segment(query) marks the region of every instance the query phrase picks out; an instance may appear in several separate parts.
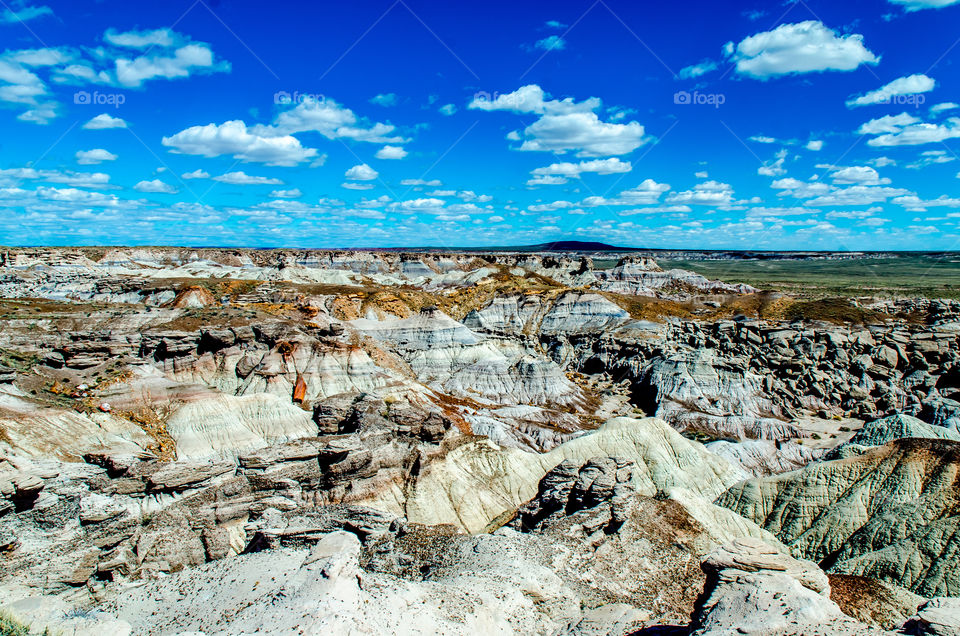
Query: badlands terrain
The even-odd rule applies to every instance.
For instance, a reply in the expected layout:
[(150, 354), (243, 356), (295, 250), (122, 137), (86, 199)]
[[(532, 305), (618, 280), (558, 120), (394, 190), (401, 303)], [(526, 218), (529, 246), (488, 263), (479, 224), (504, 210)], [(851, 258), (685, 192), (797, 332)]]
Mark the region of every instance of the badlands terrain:
[[(637, 254), (513, 252), (460, 253), (136, 248), (0, 248), (0, 634), (546, 634), (960, 634), (960, 303), (938, 289), (879, 289), (873, 279), (827, 280), (837, 260), (772, 261), (746, 274), (747, 261), (706, 260), (708, 277)], [(788, 266), (818, 268), (809, 287), (789, 275)], [(694, 268), (690, 254), (665, 256)]]

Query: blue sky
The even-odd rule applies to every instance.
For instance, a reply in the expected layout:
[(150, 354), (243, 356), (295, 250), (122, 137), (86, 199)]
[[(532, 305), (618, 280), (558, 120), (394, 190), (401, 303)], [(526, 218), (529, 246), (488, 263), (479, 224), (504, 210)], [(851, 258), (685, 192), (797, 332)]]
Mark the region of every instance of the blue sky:
[(437, 3), (412, 0), (311, 3), (191, 0), (159, 3), (0, 1), (0, 244), (159, 244), (324, 247), (520, 245), (562, 239), (597, 240), (624, 246), (699, 249), (960, 249), (960, 0), (856, 0), (847, 2), (639, 3), (634, 1)]

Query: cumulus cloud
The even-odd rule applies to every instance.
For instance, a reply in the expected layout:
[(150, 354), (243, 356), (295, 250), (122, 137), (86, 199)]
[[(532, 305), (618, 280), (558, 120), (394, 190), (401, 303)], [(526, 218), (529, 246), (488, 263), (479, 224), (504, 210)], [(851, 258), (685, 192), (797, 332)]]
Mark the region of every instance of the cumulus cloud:
[(274, 190), (270, 192), (269, 196), (275, 198), (289, 199), (293, 199), (298, 198), (302, 196), (302, 192), (297, 188), (292, 189), (278, 190)]
[(106, 113), (104, 113), (94, 117), (82, 126), (84, 129), (97, 130), (119, 128), (127, 128), (127, 122), (121, 118), (112, 116)]
[(562, 37), (555, 35), (551, 35), (547, 37), (537, 41), (533, 47), (546, 51), (561, 50), (566, 49), (566, 42)]
[(864, 46), (862, 35), (856, 34), (841, 35), (817, 21), (812, 20), (799, 23), (779, 25), (775, 30), (753, 34), (735, 45), (731, 42), (725, 46), (725, 54), (734, 63), (739, 74), (763, 80), (773, 77), (791, 74), (830, 71), (853, 71), (862, 64), (877, 64), (880, 59)]
[(532, 212), (546, 212), (555, 211), (563, 209), (575, 207), (575, 204), (569, 201), (560, 200), (547, 203), (530, 205), (527, 209)]
[(93, 189), (109, 187), (110, 175), (105, 173), (85, 173), (69, 171), (49, 170), (39, 170), (32, 168), (12, 168), (8, 169), (0, 169), (0, 183), (10, 180), (34, 180)]
[(345, 177), (348, 179), (358, 181), (370, 181), (376, 179), (379, 175), (379, 173), (366, 164), (360, 164), (352, 167), (345, 172)]
[(175, 194), (179, 191), (174, 187), (158, 179), (146, 181), (146, 180), (138, 182), (134, 187), (135, 190), (146, 193), (152, 193)]
[(897, 96), (903, 96), (929, 92), (935, 88), (936, 84), (935, 80), (923, 74), (915, 74), (896, 79), (878, 89), (850, 99), (846, 103), (848, 108), (860, 107), (869, 105), (889, 103)]
[(0, 23), (9, 23), (26, 22), (44, 16), (53, 15), (53, 11), (47, 6), (26, 6), (14, 11), (10, 8), (6, 8), (0, 15)]
[(805, 146), (806, 149), (812, 151), (819, 151), (823, 148), (824, 142), (821, 140), (810, 140)]
[(374, 184), (366, 183), (349, 182), (341, 183), (342, 188), (353, 190), (369, 190), (374, 188)]
[(417, 186), (438, 187), (442, 185), (441, 181), (436, 179), (432, 180), (416, 179), (403, 179), (400, 183), (405, 186), (411, 186), (415, 187)]
[(660, 196), (670, 190), (670, 184), (660, 183), (648, 178), (635, 187), (620, 192), (616, 197), (609, 199), (599, 196), (589, 196), (579, 203), (585, 207), (610, 206), (625, 206), (652, 205), (658, 203)]
[(934, 105), (930, 109), (930, 113), (935, 114), (949, 110), (960, 108), (960, 104), (953, 102), (945, 102)]
[(571, 97), (560, 100), (550, 100), (538, 85), (527, 85), (513, 92), (492, 97), (485, 94), (476, 95), (467, 108), (488, 111), (508, 111), (541, 115), (539, 119), (522, 131), (513, 131), (507, 136), (510, 141), (522, 141), (518, 149), (522, 151), (542, 151), (557, 154), (575, 152), (578, 157), (606, 156), (627, 154), (651, 140), (645, 133), (643, 126), (635, 121), (622, 124), (601, 121), (595, 112), (602, 104), (598, 98), (592, 98), (576, 103)]
[(421, 212), (434, 214), (438, 214), (442, 212), (445, 206), (445, 202), (441, 199), (432, 197), (421, 198), (391, 203), (388, 208), (392, 210), (406, 212)]
[(385, 93), (383, 94), (378, 94), (369, 100), (372, 104), (388, 107), (396, 105), (398, 101), (398, 96), (393, 93)]
[(212, 180), (233, 185), (280, 185), (283, 183), (280, 179), (260, 176), (248, 175), (242, 171), (229, 172), (215, 177)]
[(235, 159), (245, 162), (253, 162), (279, 166), (292, 166), (317, 156), (317, 150), (309, 148), (304, 148), (296, 138), (290, 135), (281, 135), (269, 136), (252, 132), (242, 120), (232, 120), (219, 125), (211, 123), (204, 126), (193, 126), (171, 136), (162, 138), (161, 143), (175, 153), (213, 157), (230, 154)]
[(46, 15), (53, 15), (53, 9), (46, 6), (33, 6), (31, 7), (24, 7), (15, 11), (9, 8), (3, 10), (3, 13), (0, 13), (0, 23), (11, 24), (18, 22), (26, 22), (30, 20), (35, 20)]
[(941, 124), (927, 123), (905, 112), (895, 116), (886, 116), (868, 121), (861, 126), (857, 132), (862, 135), (877, 135), (866, 142), (871, 146), (877, 147), (918, 145), (941, 142), (947, 139), (960, 137), (960, 118), (955, 117), (949, 118)]
[(960, 0), (888, 0), (893, 4), (902, 6), (907, 12), (911, 12), (926, 9), (939, 9), (957, 4)]
[(117, 83), (123, 87), (139, 88), (147, 81), (155, 79), (173, 79), (190, 77), (194, 73), (230, 72), (231, 68), (229, 62), (216, 59), (208, 43), (200, 42), (191, 42), (188, 37), (168, 29), (158, 29), (151, 31), (137, 31), (119, 32), (109, 29), (105, 34), (104, 39), (114, 46), (136, 50), (147, 49), (143, 54), (132, 57), (125, 57), (122, 53), (114, 59), (114, 71)]
[(891, 179), (885, 178), (881, 178), (878, 173), (874, 168), (867, 166), (851, 166), (838, 169), (831, 173), (830, 177), (835, 184), (883, 185), (889, 184)]
[(201, 169), (196, 169), (196, 170), (182, 174), (181, 178), (185, 180), (200, 179), (208, 179), (211, 175), (207, 172)]
[(407, 151), (403, 148), (399, 146), (386, 145), (379, 149), (375, 155), (376, 159), (391, 160), (397, 160), (402, 159), (408, 155)]
[(732, 202), (733, 188), (728, 184), (712, 180), (697, 185), (691, 190), (671, 193), (666, 199), (666, 203), (671, 204), (714, 205), (727, 205)]
[(677, 78), (682, 79), (691, 79), (696, 78), (714, 71), (719, 67), (715, 61), (707, 59), (693, 65), (682, 68), (677, 74)]
[(529, 186), (548, 185), (562, 185), (568, 183), (568, 179), (560, 176), (534, 176), (525, 183)]
[(762, 176), (780, 176), (786, 173), (786, 169), (783, 167), (787, 154), (787, 150), (780, 150), (776, 155), (776, 159), (771, 162), (769, 161), (764, 163), (758, 170), (758, 174)]
[(75, 153), (75, 157), (78, 164), (83, 165), (94, 165), (106, 161), (112, 161), (117, 160), (118, 156), (104, 149), (98, 149), (100, 148), (83, 151), (79, 151)]
[(144, 49), (154, 47), (166, 48), (175, 46), (184, 41), (182, 36), (168, 28), (152, 30), (120, 32), (114, 29), (108, 29), (104, 35), (104, 40), (116, 46), (137, 49)]
[(438, 113), (439, 111), (441, 115), (450, 116), (454, 115), (458, 111), (455, 105), (451, 103), (442, 106), (438, 109)]
[(650, 140), (645, 134), (644, 127), (635, 121), (624, 124), (602, 122), (594, 112), (581, 112), (558, 115), (545, 115), (524, 130), (524, 140), (519, 149), (523, 151), (545, 151), (560, 154), (573, 151), (580, 157), (627, 154), (646, 143)]
[[(576, 163), (564, 162), (534, 169), (531, 173), (535, 178), (528, 181), (528, 185), (538, 185), (534, 182), (536, 178), (547, 176), (555, 176), (564, 180), (559, 183), (566, 183), (566, 178), (579, 177), (581, 173), (611, 174), (626, 173), (632, 171), (632, 165), (615, 157), (607, 159), (583, 161)], [(549, 181), (543, 184), (555, 185), (558, 181)]]
[(395, 126), (379, 122), (371, 124), (362, 120), (351, 110), (330, 99), (326, 99), (322, 102), (315, 100), (305, 100), (292, 109), (279, 113), (272, 126), (256, 126), (258, 134), (273, 134), (286, 135), (304, 132), (317, 132), (329, 139), (345, 138), (372, 143), (405, 143), (407, 139), (394, 135)]
[(920, 212), (925, 211), (930, 207), (947, 207), (960, 209), (960, 199), (948, 197), (944, 195), (936, 199), (930, 200), (923, 200), (914, 195), (904, 195), (892, 199), (891, 203), (902, 206), (907, 210)]
[(806, 205), (817, 207), (830, 206), (847, 206), (868, 205), (883, 202), (890, 198), (908, 194), (910, 192), (904, 189), (880, 186), (854, 185), (846, 188), (834, 188), (829, 193), (807, 200)]
[(916, 161), (905, 166), (907, 169), (920, 169), (930, 165), (942, 164), (954, 161), (956, 157), (944, 150), (930, 150), (921, 152)]

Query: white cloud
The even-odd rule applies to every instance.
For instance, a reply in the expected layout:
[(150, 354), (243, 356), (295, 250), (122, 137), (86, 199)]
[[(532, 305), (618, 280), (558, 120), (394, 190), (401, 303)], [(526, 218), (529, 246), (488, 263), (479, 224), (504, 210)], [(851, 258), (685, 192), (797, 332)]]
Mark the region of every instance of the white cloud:
[(94, 165), (106, 161), (112, 161), (117, 160), (118, 156), (106, 150), (97, 148), (85, 151), (79, 151), (75, 153), (75, 157), (78, 164), (83, 165)]
[(671, 193), (666, 199), (666, 203), (671, 204), (716, 205), (726, 205), (732, 202), (733, 188), (728, 184), (711, 180), (697, 185), (691, 190)]
[(529, 205), (527, 209), (532, 212), (547, 212), (576, 207), (572, 202), (561, 200), (550, 202), (551, 203)]
[(830, 174), (830, 178), (837, 184), (879, 185), (885, 185), (890, 183), (890, 179), (880, 177), (878, 173), (874, 168), (866, 166), (851, 166), (836, 170)]
[(535, 176), (542, 176), (551, 175), (565, 177), (578, 177), (581, 173), (590, 172), (604, 175), (626, 173), (632, 171), (632, 165), (617, 158), (613, 158), (584, 161), (577, 163), (562, 162), (534, 169), (531, 174)]
[(389, 160), (397, 160), (402, 159), (408, 155), (407, 151), (403, 148), (399, 146), (385, 145), (375, 154), (376, 159)]
[(48, 170), (38, 170), (31, 168), (13, 168), (9, 169), (0, 169), (0, 183), (8, 179), (19, 180), (34, 180), (93, 189), (111, 187), (109, 183), (110, 175), (103, 173), (83, 173), (70, 171)]
[(302, 147), (299, 140), (290, 135), (265, 136), (251, 131), (264, 127), (248, 128), (242, 120), (234, 120), (218, 125), (212, 123), (204, 126), (193, 126), (171, 136), (162, 138), (161, 143), (175, 153), (213, 157), (223, 155), (230, 155), (241, 161), (262, 163), (279, 166), (292, 166), (316, 156), (317, 150)]
[(806, 205), (818, 207), (829, 206), (845, 206), (868, 205), (883, 202), (892, 197), (905, 195), (909, 193), (905, 189), (878, 186), (854, 185), (846, 188), (833, 189), (827, 194), (807, 200)]
[(912, 195), (898, 196), (890, 201), (892, 203), (903, 206), (906, 210), (913, 211), (925, 211), (930, 207), (947, 207), (960, 209), (960, 199), (948, 197), (945, 195), (933, 200), (923, 200), (916, 196)]
[(714, 71), (719, 67), (715, 61), (707, 59), (693, 65), (682, 68), (677, 75), (678, 78), (683, 79), (692, 79)]
[(874, 158), (866, 162), (878, 168), (897, 165), (896, 161), (890, 158), (885, 156)]
[(329, 139), (346, 138), (365, 142), (383, 144), (391, 143), (398, 144), (409, 141), (402, 137), (394, 135), (395, 126), (379, 122), (371, 124), (362, 120), (351, 110), (340, 105), (332, 99), (326, 99), (321, 102), (316, 100), (305, 100), (292, 109), (279, 113), (272, 126), (256, 126), (255, 133), (263, 135), (287, 135), (310, 131), (317, 132)]
[(433, 214), (438, 214), (443, 212), (445, 203), (442, 199), (436, 198), (429, 197), (425, 198), (421, 198), (392, 203), (387, 207), (392, 210), (396, 210), (406, 212), (423, 212)]
[(383, 94), (378, 94), (368, 101), (373, 104), (385, 107), (388, 107), (396, 105), (398, 101), (398, 96), (393, 93), (387, 93)]
[(685, 205), (675, 205), (671, 206), (658, 206), (630, 209), (619, 212), (619, 216), (631, 216), (643, 214), (684, 214), (690, 212), (691, 208)]
[(858, 133), (877, 135), (868, 141), (868, 145), (878, 147), (919, 145), (929, 143), (936, 143), (952, 138), (960, 137), (960, 118), (955, 117), (949, 118), (942, 124), (937, 124), (924, 122), (906, 113), (900, 115), (883, 117), (866, 122), (859, 128)]
[(560, 100), (548, 100), (543, 90), (537, 85), (526, 85), (511, 93), (497, 96), (491, 99), (488, 94), (477, 94), (467, 108), (488, 111), (506, 111), (537, 114), (542, 116), (522, 132), (513, 131), (506, 137), (512, 141), (522, 141), (519, 151), (544, 151), (559, 154), (575, 151), (578, 157), (606, 156), (627, 154), (651, 140), (645, 134), (643, 126), (636, 121), (620, 124), (601, 121), (595, 112), (603, 104), (597, 97), (576, 103), (571, 97)]
[(825, 218), (833, 220), (834, 219), (864, 219), (873, 216), (875, 209), (871, 208), (872, 209), (865, 210), (829, 211), (831, 212), (826, 213)]
[(905, 11), (910, 12), (926, 9), (937, 9), (955, 5), (959, 0), (889, 0), (892, 4), (896, 4), (904, 7)]
[(772, 162), (765, 162), (758, 170), (758, 174), (762, 176), (780, 176), (786, 173), (786, 169), (783, 167), (787, 154), (787, 150), (781, 150), (776, 155), (776, 160)]
[(369, 190), (374, 188), (374, 184), (366, 183), (346, 182), (341, 184), (342, 188), (353, 190)]
[(183, 42), (183, 37), (167, 28), (147, 31), (138, 31), (118, 32), (114, 29), (108, 29), (104, 35), (104, 40), (113, 45), (127, 48), (142, 49), (154, 47), (169, 48), (177, 45)]
[(137, 49), (147, 49), (147, 53), (134, 58), (118, 57), (114, 60), (116, 81), (119, 85), (134, 88), (141, 87), (144, 82), (155, 79), (169, 79), (186, 78), (195, 73), (229, 72), (231, 68), (230, 63), (222, 60), (217, 61), (209, 45), (202, 42), (190, 42), (185, 36), (166, 29), (151, 31), (133, 31), (122, 33), (108, 31), (105, 35), (105, 39), (114, 45)]
[(805, 149), (812, 151), (819, 151), (823, 148), (824, 142), (821, 140), (811, 140), (806, 144)]
[(932, 91), (936, 85), (935, 80), (923, 74), (916, 74), (896, 79), (878, 89), (850, 99), (846, 102), (847, 108), (852, 108), (870, 105), (890, 103), (898, 96), (912, 95)]
[(302, 193), (299, 189), (295, 188), (294, 189), (278, 190), (274, 190), (270, 192), (269, 196), (274, 198), (291, 199), (302, 197)]
[(709, 173), (706, 171), (697, 171), (694, 176), (699, 179), (706, 179), (709, 177)]
[(52, 103), (47, 103), (34, 108), (29, 109), (17, 116), (18, 120), (44, 125), (49, 123), (49, 121), (57, 117), (56, 105)]
[(635, 121), (623, 124), (601, 122), (593, 111), (560, 115), (545, 115), (524, 130), (525, 139), (519, 149), (523, 151), (545, 151), (560, 154), (575, 150), (578, 157), (620, 155), (629, 153), (648, 142), (649, 138), (645, 134), (644, 127)]
[(376, 179), (379, 175), (379, 173), (366, 164), (360, 164), (352, 167), (345, 172), (345, 177), (348, 179), (358, 181), (368, 181)]
[(154, 193), (175, 194), (179, 191), (172, 186), (158, 179), (148, 181), (144, 180), (137, 183), (134, 187), (135, 190), (147, 193)]
[(443, 184), (440, 180), (407, 179), (403, 179), (400, 183), (405, 186), (416, 186), (439, 187)]
[(440, 107), (437, 111), (446, 116), (451, 116), (457, 112), (457, 109), (455, 105), (451, 103), (449, 103)]
[(181, 178), (185, 180), (198, 179), (208, 179), (211, 175), (207, 172), (201, 169), (196, 169), (194, 171), (182, 174)]
[(112, 116), (106, 113), (104, 113), (94, 117), (82, 126), (84, 129), (95, 130), (119, 128), (127, 128), (127, 122), (120, 118)]
[(759, 135), (755, 135), (748, 138), (749, 140), (757, 143), (768, 144), (772, 144), (777, 142), (777, 139), (767, 136)]
[(829, 71), (853, 71), (862, 64), (877, 64), (880, 59), (863, 45), (863, 35), (855, 34), (840, 35), (817, 20), (791, 24), (783, 24), (771, 31), (763, 32), (747, 37), (738, 44), (728, 43), (725, 50), (727, 55), (736, 65), (737, 73), (759, 79), (763, 79), (790, 74)]
[(934, 114), (946, 111), (955, 109), (960, 108), (960, 104), (952, 102), (944, 102), (935, 105), (930, 108), (930, 112)]
[(898, 132), (903, 128), (909, 125), (920, 122), (919, 119), (905, 112), (898, 115), (888, 115), (878, 118), (873, 119), (861, 125), (857, 132), (862, 135), (872, 135), (884, 133), (894, 133)]
[(490, 111), (510, 111), (520, 113), (553, 114), (560, 114), (574, 112), (588, 112), (598, 108), (601, 104), (600, 99), (592, 98), (578, 104), (571, 98), (566, 98), (562, 100), (548, 100), (544, 91), (536, 84), (524, 86), (510, 93), (491, 96), (485, 93), (476, 94), (467, 109)]
[(547, 37), (537, 41), (534, 46), (539, 49), (546, 51), (558, 50), (562, 50), (566, 48), (566, 42), (562, 37), (555, 35), (551, 35)]
[(281, 179), (260, 176), (248, 175), (242, 171), (235, 171), (214, 177), (213, 178), (214, 181), (235, 185), (280, 185), (284, 183)]
[(47, 6), (26, 6), (15, 11), (7, 7), (0, 15), (0, 22), (9, 24), (21, 22), (25, 22), (47, 15), (53, 15), (53, 11)]
[(534, 176), (525, 183), (529, 186), (546, 185), (562, 185), (568, 183), (568, 178), (557, 176)]
[(930, 165), (942, 164), (954, 161), (956, 157), (948, 153), (944, 150), (930, 150), (921, 152), (918, 158), (915, 162), (904, 166), (909, 169), (920, 169)]

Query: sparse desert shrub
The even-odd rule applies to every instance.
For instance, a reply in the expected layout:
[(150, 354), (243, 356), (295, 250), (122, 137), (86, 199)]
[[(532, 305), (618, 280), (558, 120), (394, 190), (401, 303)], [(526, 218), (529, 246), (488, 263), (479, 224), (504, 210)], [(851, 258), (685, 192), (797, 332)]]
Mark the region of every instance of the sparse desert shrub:
[(0, 636), (29, 636), (30, 631), (28, 626), (24, 625), (8, 614), (0, 613)]

